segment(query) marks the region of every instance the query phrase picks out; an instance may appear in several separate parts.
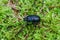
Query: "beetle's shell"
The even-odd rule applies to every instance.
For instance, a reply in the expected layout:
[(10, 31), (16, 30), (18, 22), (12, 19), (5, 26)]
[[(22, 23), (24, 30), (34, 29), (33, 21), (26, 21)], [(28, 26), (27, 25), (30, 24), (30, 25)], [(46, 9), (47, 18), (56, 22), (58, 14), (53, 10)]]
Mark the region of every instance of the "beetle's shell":
[(31, 22), (40, 22), (40, 17), (37, 15), (30, 15), (26, 17), (25, 16), (24, 21)]

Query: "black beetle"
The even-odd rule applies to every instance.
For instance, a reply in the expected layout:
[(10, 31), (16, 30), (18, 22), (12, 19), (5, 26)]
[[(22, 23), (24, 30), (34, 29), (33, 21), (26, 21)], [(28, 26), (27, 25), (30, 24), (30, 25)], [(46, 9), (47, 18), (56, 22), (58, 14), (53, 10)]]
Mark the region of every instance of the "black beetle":
[(29, 15), (25, 17), (24, 20), (24, 21), (28, 22), (32, 22), (32, 24), (36, 24), (40, 23), (40, 19), (41, 20), (39, 16), (37, 15)]
[[(41, 20), (39, 16), (37, 15), (29, 15), (23, 18), (23, 20), (27, 22), (27, 26), (26, 24), (27, 27), (31, 21), (32, 23), (33, 25), (34, 23), (35, 28), (38, 23), (39, 25), (40, 24), (40, 20)], [(23, 26), (15, 36), (20, 32), (21, 32), (24, 27), (25, 26)], [(38, 25), (39, 29), (41, 27)]]

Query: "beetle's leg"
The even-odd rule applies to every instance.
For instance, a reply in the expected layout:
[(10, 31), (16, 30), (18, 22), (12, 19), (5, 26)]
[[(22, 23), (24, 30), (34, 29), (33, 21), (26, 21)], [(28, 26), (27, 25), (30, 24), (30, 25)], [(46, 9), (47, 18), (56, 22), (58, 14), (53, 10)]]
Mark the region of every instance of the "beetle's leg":
[(40, 23), (35, 23), (34, 26), (36, 27), (37, 26), (40, 30)]
[(37, 24), (37, 25), (39, 29), (41, 28), (40, 25), (40, 23)]
[(25, 26), (28, 26), (29, 24), (29, 22), (26, 22)]

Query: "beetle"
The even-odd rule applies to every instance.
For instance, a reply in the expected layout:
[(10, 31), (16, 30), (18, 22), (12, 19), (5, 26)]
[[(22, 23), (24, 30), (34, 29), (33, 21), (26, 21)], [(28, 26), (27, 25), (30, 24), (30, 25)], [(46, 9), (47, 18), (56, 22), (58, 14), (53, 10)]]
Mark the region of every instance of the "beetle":
[(26, 21), (28, 25), (30, 22), (35, 25), (40, 23), (41, 19), (38, 15), (29, 15), (25, 17), (24, 20), (25, 21)]
[[(36, 25), (40, 24), (41, 18), (37, 15), (29, 15), (23, 18), (23, 20), (27, 22), (27, 25), (25, 25), (28, 26), (30, 22), (36, 27)], [(22, 30), (25, 26), (24, 26), (18, 31), (20, 32), (17, 32), (17, 34), (15, 36), (18, 34), (20, 34), (18, 33), (23, 31)], [(40, 29), (40, 26), (39, 27)]]

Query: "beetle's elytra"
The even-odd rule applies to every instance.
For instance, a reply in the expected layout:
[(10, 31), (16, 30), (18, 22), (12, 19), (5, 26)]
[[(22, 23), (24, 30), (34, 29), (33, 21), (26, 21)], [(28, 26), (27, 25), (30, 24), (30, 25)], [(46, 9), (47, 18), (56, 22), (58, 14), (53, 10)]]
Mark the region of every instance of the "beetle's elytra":
[(23, 21), (30, 22), (36, 23), (40, 22), (40, 17), (37, 15), (29, 15), (23, 19), (25, 20)]

